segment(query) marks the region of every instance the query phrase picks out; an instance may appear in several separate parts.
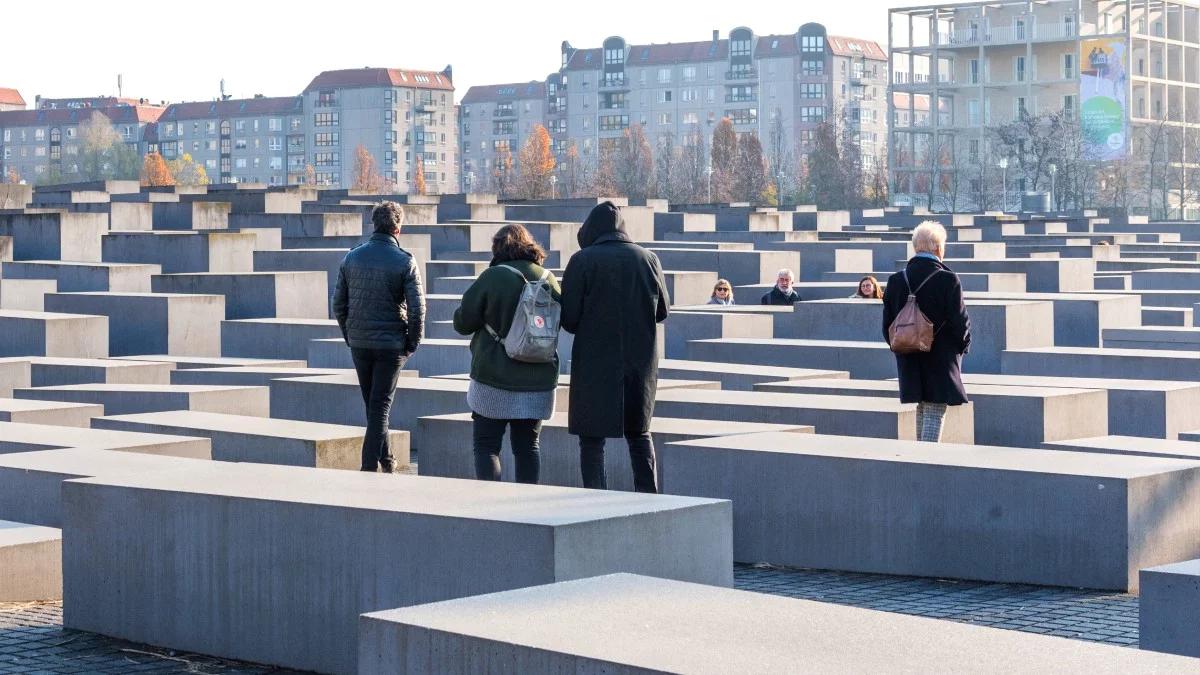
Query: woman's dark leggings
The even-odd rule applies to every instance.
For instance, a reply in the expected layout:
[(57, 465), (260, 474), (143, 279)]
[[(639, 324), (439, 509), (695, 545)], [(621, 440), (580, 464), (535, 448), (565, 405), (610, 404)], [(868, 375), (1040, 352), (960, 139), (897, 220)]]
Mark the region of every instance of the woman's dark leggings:
[(539, 438), (542, 421), (530, 419), (495, 419), (472, 413), (473, 422), (473, 446), (477, 480), (501, 481), (501, 470), (500, 455), (506, 425), (511, 431), (510, 442), (515, 460), (516, 483), (538, 484), (540, 463), (539, 456)]

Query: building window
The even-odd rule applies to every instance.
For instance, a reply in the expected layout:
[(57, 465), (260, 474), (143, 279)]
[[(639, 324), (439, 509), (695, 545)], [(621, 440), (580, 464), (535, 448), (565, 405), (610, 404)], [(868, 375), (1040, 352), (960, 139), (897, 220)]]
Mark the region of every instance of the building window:
[(323, 132), (314, 135), (314, 146), (323, 147), (338, 145), (340, 141), (338, 132)]
[(682, 70), (682, 77), (684, 82), (694, 82), (696, 79), (697, 70), (695, 66), (685, 66)]
[(686, 112), (683, 116), (683, 124), (687, 125), (698, 124), (698, 116), (696, 112)]
[(801, 52), (824, 52), (824, 36), (820, 35), (807, 35), (801, 37)]
[(661, 125), (669, 125), (673, 124), (672, 114), (669, 112), (664, 112), (659, 114), (658, 119), (658, 123)]
[(269, 149), (273, 151), (278, 151), (282, 150), (283, 142), (281, 137), (274, 136), (269, 138)]
[(50, 132), (50, 143), (61, 143), (61, 130), (57, 127), (53, 127)]
[(741, 39), (739, 40), (730, 40), (730, 55), (732, 58), (747, 57), (751, 54), (751, 39)]
[(503, 120), (499, 121), (494, 121), (493, 126), (493, 135), (510, 135), (514, 133), (514, 121), (510, 120)]
[(494, 152), (508, 151), (511, 152), (511, 144), (509, 139), (498, 139), (493, 141), (492, 148)]
[[(738, 109), (725, 111), (725, 115), (730, 118), (734, 124), (757, 124), (757, 110), (753, 108), (748, 109)], [(822, 111), (822, 117), (824, 108), (816, 108)]]
[(817, 123), (823, 121), (825, 116), (825, 108), (822, 106), (805, 106), (800, 108), (800, 118), (801, 122)]
[(823, 75), (825, 71), (824, 66), (825, 65), (823, 60), (810, 60), (812, 59), (802, 61), (801, 69), (802, 75), (809, 76), (818, 76)]
[(34, 135), (35, 141), (45, 141), (45, 129), (41, 128), (35, 129)]
[(629, 126), (629, 115), (609, 115), (599, 117), (599, 129), (602, 131), (608, 131), (623, 130)]
[(970, 59), (968, 63), (968, 84), (979, 84), (979, 59)]
[[(240, 150), (247, 148), (247, 140), (243, 138), (236, 139), (234, 144), (234, 148)], [(198, 151), (198, 143), (194, 144), (194, 149)]]
[(1014, 60), (1014, 78), (1016, 82), (1025, 82), (1026, 78), (1026, 60), (1024, 56), (1017, 56)]
[[(227, 119), (220, 122), (220, 134), (224, 136), (230, 135), (230, 123)], [(215, 123), (211, 121), (207, 123), (207, 128), (209, 134), (213, 133)]]
[(315, 106), (318, 107), (332, 107), (337, 105), (336, 91), (332, 90), (320, 90), (317, 99)]
[(611, 49), (604, 49), (604, 61), (605, 65), (618, 65), (624, 63), (624, 48), (613, 48)]
[(246, 120), (238, 119), (235, 124), (235, 130), (239, 133), (244, 133), (246, 126)]
[(658, 90), (657, 101), (659, 103), (667, 103), (672, 101), (672, 96), (673, 94), (672, 90)]
[(338, 126), (340, 121), (339, 118), (339, 112), (335, 111), (330, 112), (324, 112), (314, 113), (313, 124), (317, 127)]
[(1070, 114), (1074, 114), (1075, 110), (1075, 95), (1064, 95), (1062, 107), (1064, 113)]
[(614, 87), (623, 86), (625, 82), (625, 74), (621, 71), (606, 71), (604, 74), (604, 79), (603, 86), (608, 87)]
[(698, 98), (698, 91), (695, 89), (682, 89), (681, 92), (681, 101), (686, 102), (695, 102)]
[(662, 68), (658, 70), (658, 83), (671, 83), (671, 69), (667, 68)]
[(1063, 79), (1075, 79), (1075, 63), (1074, 54), (1070, 53), (1062, 55), (1062, 75)]

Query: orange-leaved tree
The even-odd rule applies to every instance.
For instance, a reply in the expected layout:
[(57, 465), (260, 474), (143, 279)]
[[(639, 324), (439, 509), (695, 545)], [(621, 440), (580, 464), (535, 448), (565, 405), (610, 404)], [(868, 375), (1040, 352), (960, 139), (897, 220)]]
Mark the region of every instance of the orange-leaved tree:
[(385, 182), (379, 172), (374, 158), (364, 145), (360, 144), (356, 148), (352, 189), (374, 194), (379, 193), (383, 187)]
[(553, 183), (552, 178), (556, 165), (556, 160), (551, 147), (550, 135), (543, 125), (536, 124), (519, 154), (518, 160), (520, 196), (529, 199), (543, 199), (553, 197)]
[(427, 185), (425, 175), (423, 157), (419, 154), (417, 154), (414, 166), (414, 178), (412, 182), (412, 194), (425, 195), (427, 192)]
[(157, 152), (151, 152), (144, 156), (140, 179), (142, 185), (151, 187), (175, 185), (175, 180), (162, 155)]
[(733, 200), (738, 150), (738, 140), (732, 121), (728, 116), (721, 119), (713, 133), (710, 156), (711, 160), (711, 192), (710, 201), (715, 202), (728, 202)]

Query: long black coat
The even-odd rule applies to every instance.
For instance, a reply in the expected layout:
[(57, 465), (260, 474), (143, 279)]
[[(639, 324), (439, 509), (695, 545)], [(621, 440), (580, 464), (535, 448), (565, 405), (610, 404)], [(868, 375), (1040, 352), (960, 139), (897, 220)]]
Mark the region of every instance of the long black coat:
[(563, 279), (561, 327), (575, 335), (572, 352), (569, 415), (569, 432), (574, 435), (612, 438), (647, 432), (653, 413), (657, 382), (657, 323), (666, 320), (670, 303), (660, 262), (656, 255), (631, 242), (618, 223), (614, 226), (585, 224), (578, 235), (581, 248), (568, 262)]
[[(917, 303), (921, 310), (934, 325), (935, 335), (931, 352), (896, 356), (901, 400), (905, 403), (925, 402), (958, 405), (969, 401), (960, 374), (961, 358), (968, 350), (970, 342), (970, 322), (964, 302), (961, 284), (956, 274), (945, 263), (918, 255), (907, 263), (907, 275), (914, 289), (930, 278), (917, 295)], [(888, 341), (889, 327), (906, 302), (909, 291), (900, 272), (889, 277), (884, 296), (883, 331), (884, 339)]]

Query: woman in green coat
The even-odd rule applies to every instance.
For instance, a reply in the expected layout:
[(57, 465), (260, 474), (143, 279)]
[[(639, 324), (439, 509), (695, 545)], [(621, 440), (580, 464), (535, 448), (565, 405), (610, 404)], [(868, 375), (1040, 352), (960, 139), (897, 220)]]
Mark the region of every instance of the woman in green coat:
[[(537, 483), (539, 474), (539, 438), (542, 421), (553, 416), (559, 369), (557, 357), (551, 363), (527, 363), (510, 359), (501, 340), (508, 332), (526, 282), (538, 280), (546, 272), (541, 265), (547, 255), (522, 224), (510, 224), (501, 228), (492, 239), (492, 263), (465, 292), (453, 320), (455, 331), (471, 336), (472, 365), (467, 400), (473, 416), (473, 446), (477, 479), (499, 481), (501, 476), (500, 453), (505, 427), (511, 429), (511, 444), (516, 462), (515, 471), (517, 483)], [(547, 277), (555, 302), (561, 299), (559, 282), (550, 273)], [(493, 336), (487, 327), (491, 328), (499, 338)]]

